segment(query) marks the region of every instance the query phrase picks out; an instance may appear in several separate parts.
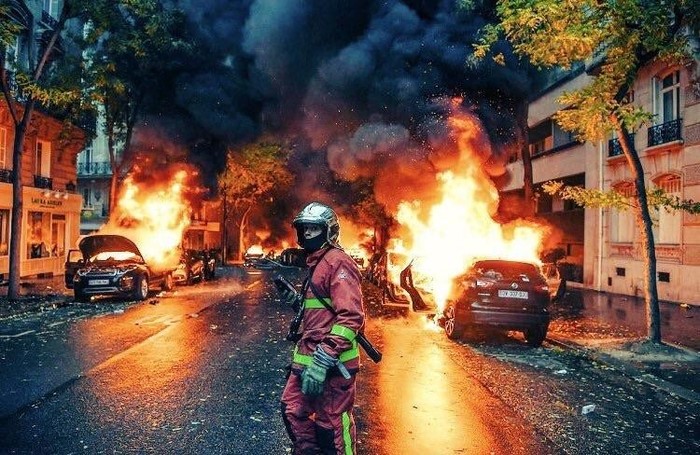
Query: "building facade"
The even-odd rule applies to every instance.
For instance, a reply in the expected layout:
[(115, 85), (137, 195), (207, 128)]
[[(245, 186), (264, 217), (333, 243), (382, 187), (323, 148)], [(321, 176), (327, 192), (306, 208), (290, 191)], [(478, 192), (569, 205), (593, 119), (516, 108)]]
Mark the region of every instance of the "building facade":
[[(643, 68), (628, 95), (633, 102), (653, 114), (653, 121), (633, 132), (633, 142), (642, 162), (647, 188), (659, 188), (682, 199), (700, 200), (700, 61), (694, 59), (683, 65), (670, 66), (659, 61)], [(597, 290), (642, 297), (645, 266), (640, 228), (636, 225), (633, 212), (613, 209), (582, 209), (567, 201), (562, 201), (539, 192), (536, 213), (557, 228), (557, 242), (565, 256), (560, 262), (567, 279)], [(581, 143), (568, 133), (560, 129), (552, 119), (553, 114), (565, 107), (555, 101), (564, 92), (582, 87), (590, 83), (592, 63), (564, 74), (529, 104), (528, 126), (534, 188), (550, 180), (559, 180), (567, 184), (607, 190), (613, 189), (634, 199), (633, 177), (616, 137), (597, 143)], [(700, 235), (700, 216), (676, 211), (668, 211), (652, 209), (653, 226), (657, 261), (657, 275), (659, 299), (687, 303), (700, 301)], [(502, 189), (505, 193), (519, 191), (523, 184), (523, 162), (520, 158), (507, 165), (513, 178), (510, 184)]]
[[(21, 179), (23, 204), (21, 230), (20, 276), (63, 274), (66, 251), (76, 244), (79, 234), (79, 221), (81, 198), (76, 192), (76, 155), (84, 144), (85, 135), (80, 129), (64, 124), (61, 120), (54, 118), (37, 105), (27, 129), (22, 152), (22, 170)], [(1, 20), (11, 20), (20, 25), (21, 31), (13, 43), (1, 49), (4, 53), (9, 85), (14, 83), (14, 71), (27, 60), (27, 55), (38, 55), (56, 24), (62, 1), (8, 1), (9, 14)], [(6, 275), (9, 271), (10, 218), (13, 205), (13, 146), (15, 135), (14, 123), (7, 102), (0, 103), (0, 274)], [(62, 53), (62, 44), (59, 40), (55, 48), (57, 53)], [(20, 100), (15, 106), (21, 116), (23, 108)]]

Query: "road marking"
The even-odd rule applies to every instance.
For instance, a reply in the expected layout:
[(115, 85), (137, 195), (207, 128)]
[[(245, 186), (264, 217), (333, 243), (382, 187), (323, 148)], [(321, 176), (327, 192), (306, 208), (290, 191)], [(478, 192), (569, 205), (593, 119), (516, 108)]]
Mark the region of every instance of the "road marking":
[(35, 330), (30, 330), (16, 334), (10, 335), (0, 335), (0, 338), (14, 338), (23, 336), (35, 332)]
[(181, 321), (183, 317), (179, 316), (167, 315), (161, 316), (152, 316), (136, 320), (134, 323), (136, 325), (172, 325)]
[(261, 280), (257, 280), (249, 285), (245, 288), (246, 291), (250, 290), (258, 286), (261, 282)]

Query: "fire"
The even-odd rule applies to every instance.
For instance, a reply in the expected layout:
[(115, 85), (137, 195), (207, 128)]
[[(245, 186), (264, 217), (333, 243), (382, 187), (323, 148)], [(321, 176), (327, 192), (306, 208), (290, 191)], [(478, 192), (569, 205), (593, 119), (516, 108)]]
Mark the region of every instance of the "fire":
[[(466, 271), (476, 258), (484, 257), (539, 262), (538, 254), (547, 228), (522, 220), (500, 226), (492, 217), (496, 212), (499, 197), (495, 186), (484, 170), (484, 157), (477, 154), (470, 145), (478, 131), (473, 130), (479, 126), (469, 117), (457, 117), (451, 123), (458, 136), (461, 157), (458, 166), (437, 175), (438, 199), (432, 206), (426, 207), (419, 201), (403, 202), (399, 205), (397, 219), (408, 232), (409, 245), (396, 240), (391, 243), (388, 268), (392, 282), (398, 283), (399, 272), (410, 263), (415, 287), (432, 295), (438, 310), (442, 310), (450, 292), (453, 279)], [(464, 140), (464, 134), (470, 137)]]
[(123, 235), (131, 240), (136, 244), (147, 263), (154, 269), (165, 269), (177, 267), (180, 256), (179, 249), (185, 229), (190, 225), (192, 209), (184, 194), (187, 189), (185, 182), (188, 176), (186, 170), (178, 170), (163, 181), (146, 185), (138, 185), (133, 175), (127, 176), (123, 182), (113, 215), (105, 227), (99, 231), (104, 234), (109, 233)]
[(257, 244), (248, 248), (246, 252), (246, 255), (253, 256), (260, 256), (264, 255), (263, 247), (261, 245)]

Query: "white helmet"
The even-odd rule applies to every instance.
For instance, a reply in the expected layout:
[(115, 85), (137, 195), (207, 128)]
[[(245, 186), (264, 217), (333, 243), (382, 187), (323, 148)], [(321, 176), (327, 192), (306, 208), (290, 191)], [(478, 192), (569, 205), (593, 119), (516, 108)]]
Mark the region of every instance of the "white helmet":
[(303, 224), (313, 224), (320, 225), (325, 228), (326, 237), (326, 241), (333, 246), (339, 247), (338, 241), (340, 228), (337, 215), (329, 206), (316, 202), (312, 202), (303, 208), (299, 214), (293, 219), (292, 226), (296, 228), (300, 244), (303, 237), (303, 233), (300, 229)]

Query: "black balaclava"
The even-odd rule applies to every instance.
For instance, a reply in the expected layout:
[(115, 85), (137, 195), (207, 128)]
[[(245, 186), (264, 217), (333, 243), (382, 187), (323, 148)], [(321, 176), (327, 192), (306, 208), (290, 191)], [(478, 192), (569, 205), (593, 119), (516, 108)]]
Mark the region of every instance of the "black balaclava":
[(305, 250), (309, 252), (313, 252), (319, 250), (327, 241), (327, 227), (323, 226), (320, 234), (307, 240), (304, 236), (304, 229), (302, 224), (297, 229), (297, 236), (299, 245)]

